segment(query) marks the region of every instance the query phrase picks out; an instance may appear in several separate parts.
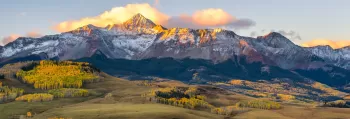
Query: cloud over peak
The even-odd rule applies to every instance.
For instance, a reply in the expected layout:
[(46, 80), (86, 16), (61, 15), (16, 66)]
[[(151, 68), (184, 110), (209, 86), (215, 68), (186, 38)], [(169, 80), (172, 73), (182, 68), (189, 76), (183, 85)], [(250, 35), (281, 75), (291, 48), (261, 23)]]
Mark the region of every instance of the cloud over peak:
[(37, 38), (42, 36), (41, 34), (35, 31), (30, 31), (32, 32), (28, 32), (26, 35), (22, 36), (18, 34), (12, 34), (1, 39), (0, 41), (0, 45), (4, 46), (5, 45), (9, 43), (14, 41), (15, 40), (20, 37), (28, 37)]
[(234, 20), (236, 20), (237, 19), (226, 12), (224, 10), (220, 9), (209, 8), (209, 9), (200, 10), (195, 12), (192, 16), (193, 21), (197, 24), (199, 25), (208, 26), (217, 26), (224, 25), (228, 24)]
[(111, 24), (120, 24), (129, 19), (134, 15), (138, 13), (140, 13), (144, 16), (156, 23), (158, 24), (162, 24), (168, 20), (169, 16), (163, 13), (162, 13), (155, 8), (148, 4), (129, 4), (123, 7), (115, 7), (108, 11), (106, 11), (99, 15), (94, 17), (86, 17), (79, 20), (64, 21), (54, 26), (55, 31), (64, 32), (69, 31), (90, 24), (96, 25), (94, 26), (104, 27)]
[[(158, 24), (168, 27), (182, 27), (197, 28), (220, 27), (224, 26), (236, 29), (244, 28), (248, 28), (255, 25), (254, 21), (247, 19), (238, 19), (228, 13), (222, 9), (212, 8), (195, 11), (192, 15), (183, 14), (178, 16), (171, 16), (161, 12), (156, 8), (146, 3), (144, 4), (129, 4), (125, 6), (121, 7), (115, 7), (108, 11), (106, 11), (99, 15), (94, 17), (87, 17), (76, 20), (65, 21), (58, 24), (54, 26), (55, 31), (64, 32), (72, 30), (90, 24), (101, 27), (104, 27), (111, 24), (120, 24), (127, 20), (137, 13), (140, 13), (147, 18)], [(155, 2), (159, 5), (158, 1)]]
[(221, 27), (225, 27), (235, 29), (240, 29), (247, 28), (251, 27), (255, 25), (255, 21), (248, 19), (238, 19), (235, 17), (231, 15), (222, 9), (214, 8), (208, 8), (210, 9), (206, 9), (195, 11), (192, 15), (184, 14), (183, 14), (179, 16), (175, 16), (170, 18), (167, 24), (164, 25), (167, 27), (179, 27), (198, 28), (202, 28)]

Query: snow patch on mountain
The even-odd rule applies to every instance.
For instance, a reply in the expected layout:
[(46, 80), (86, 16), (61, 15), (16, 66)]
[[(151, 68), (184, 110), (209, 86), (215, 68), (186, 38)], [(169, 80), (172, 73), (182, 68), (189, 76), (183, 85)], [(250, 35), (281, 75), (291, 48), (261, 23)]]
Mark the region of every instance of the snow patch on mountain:
[(149, 47), (151, 46), (154, 41), (154, 40), (156, 36), (154, 35), (147, 35), (149, 36), (145, 36), (133, 38), (124, 37), (122, 38), (114, 38), (112, 42), (115, 48), (116, 47), (122, 49), (123, 49), (129, 54), (125, 57), (128, 59), (131, 59), (136, 53), (143, 52)]

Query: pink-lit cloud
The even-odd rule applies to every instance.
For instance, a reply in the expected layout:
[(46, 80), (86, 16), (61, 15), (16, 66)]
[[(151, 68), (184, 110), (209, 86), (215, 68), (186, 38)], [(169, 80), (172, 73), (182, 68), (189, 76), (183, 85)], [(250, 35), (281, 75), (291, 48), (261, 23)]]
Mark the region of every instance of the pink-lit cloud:
[(21, 36), (17, 34), (12, 34), (6, 37), (2, 38), (1, 43), (1, 45), (5, 45), (15, 40)]
[(35, 31), (30, 31), (32, 32), (29, 32), (25, 35), (24, 36), (17, 34), (12, 34), (1, 39), (0, 41), (0, 45), (4, 46), (5, 45), (16, 40), (17, 38), (22, 37), (28, 37), (37, 38), (42, 36), (41, 34)]
[(77, 28), (90, 24), (101, 27), (104, 27), (108, 25), (116, 24), (120, 24), (129, 19), (133, 16), (138, 13), (140, 13), (147, 18), (158, 24), (162, 24), (166, 23), (169, 17), (169, 16), (159, 11), (155, 8), (148, 4), (129, 4), (123, 7), (115, 7), (108, 11), (106, 11), (99, 15), (94, 17), (86, 17), (79, 20), (66, 21), (62, 22), (55, 26), (54, 25), (54, 29), (60, 32), (64, 32), (76, 29)]
[(165, 26), (170, 27), (181, 27), (200, 28), (221, 27), (229, 27), (235, 29), (249, 28), (250, 27), (255, 25), (255, 22), (249, 19), (239, 19), (234, 16), (231, 15), (227, 12), (222, 9), (218, 9), (210, 8), (209, 9), (205, 9), (196, 11), (191, 15), (183, 14), (179, 16), (173, 17), (170, 18), (168, 22)]
[[(140, 13), (147, 18), (158, 24), (162, 25), (166, 27), (182, 27), (199, 28), (218, 27), (222, 26), (226, 26), (234, 28), (248, 28), (255, 25), (254, 21), (247, 19), (239, 19), (231, 15), (227, 12), (222, 9), (216, 9), (212, 8), (195, 11), (192, 15), (183, 14), (178, 16), (171, 16), (161, 12), (156, 8), (148, 4), (129, 4), (122, 7), (115, 7), (108, 11), (106, 11), (99, 15), (92, 17), (88, 17), (82, 18), (78, 20), (74, 20), (64, 21), (54, 26), (55, 31), (63, 32), (70, 31), (83, 26), (90, 24), (101, 27), (104, 27), (111, 24), (120, 24), (127, 20), (137, 13)], [(155, 0), (155, 5), (159, 4), (159, 0)]]
[(334, 49), (337, 49), (345, 47), (350, 46), (350, 40), (341, 40), (337, 41), (325, 39), (317, 39), (313, 40), (306, 42), (301, 45), (304, 47), (311, 47), (324, 45), (328, 45)]

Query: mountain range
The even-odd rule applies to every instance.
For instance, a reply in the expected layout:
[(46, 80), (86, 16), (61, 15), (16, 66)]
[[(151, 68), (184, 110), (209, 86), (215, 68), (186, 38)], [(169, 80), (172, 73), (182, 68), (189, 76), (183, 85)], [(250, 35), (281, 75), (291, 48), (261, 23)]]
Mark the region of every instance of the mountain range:
[[(193, 73), (201, 69), (204, 64), (210, 64), (211, 68), (207, 65), (203, 68), (216, 72), (208, 78), (214, 79), (213, 76), (226, 77), (221, 79), (228, 79), (237, 77), (242, 78), (251, 78), (251, 76), (261, 77), (264, 71), (271, 74), (268, 78), (278, 77), (284, 74), (292, 74), (291, 78), (300, 77), (297, 79), (310, 79), (322, 82), (330, 86), (339, 87), (347, 86), (350, 75), (350, 47), (338, 49), (333, 49), (328, 46), (318, 46), (309, 48), (298, 46), (282, 35), (276, 32), (272, 32), (264, 36), (260, 36), (256, 38), (241, 36), (229, 30), (219, 29), (201, 29), (179, 28), (166, 28), (160, 25), (154, 23), (140, 14), (138, 14), (121, 24), (116, 24), (103, 27), (98, 27), (91, 25), (87, 25), (71, 31), (55, 35), (49, 35), (38, 38), (21, 37), (14, 41), (0, 48), (0, 63), (3, 64), (20, 61), (31, 60), (51, 59), (62, 60), (74, 60), (95, 61), (99, 55), (103, 55), (101, 60), (108, 60), (128, 62), (139, 62), (130, 67), (136, 68), (143, 63), (158, 63), (170, 58), (178, 64), (165, 64), (159, 67), (167, 67), (164, 65), (177, 66), (184, 66), (183, 71), (189, 73), (187, 78), (190, 80)], [(183, 65), (189, 62), (194, 63), (203, 64), (194, 66), (196, 71), (192, 71), (192, 65)], [(136, 73), (140, 74), (151, 75), (152, 73), (137, 71)], [(156, 65), (142, 65), (146, 67), (152, 67)], [(234, 76), (233, 69), (238, 69)], [(229, 71), (221, 71), (228, 68)], [(182, 78), (175, 76), (171, 78)], [(125, 68), (118, 67), (121, 69), (126, 70)], [(218, 68), (222, 66), (227, 68)], [(109, 70), (114, 67), (108, 67)], [(128, 72), (132, 71), (136, 70), (128, 70)]]

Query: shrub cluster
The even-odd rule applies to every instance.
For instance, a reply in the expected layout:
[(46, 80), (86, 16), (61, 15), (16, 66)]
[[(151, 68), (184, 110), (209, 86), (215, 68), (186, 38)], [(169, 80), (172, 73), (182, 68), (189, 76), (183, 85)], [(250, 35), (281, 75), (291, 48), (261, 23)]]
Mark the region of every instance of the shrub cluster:
[(250, 101), (241, 101), (236, 103), (236, 107), (247, 107), (252, 108), (267, 109), (267, 110), (274, 109), (280, 109), (281, 107), (281, 105), (279, 103), (271, 101), (265, 100), (252, 100)]
[(6, 102), (7, 101), (16, 99), (16, 97), (21, 96), (23, 95), (24, 91), (23, 89), (11, 87), (11, 88), (7, 86), (1, 86), (0, 89), (0, 103)]
[(172, 88), (162, 88), (155, 91), (152, 91), (148, 94), (142, 95), (145, 96), (149, 96), (152, 98), (148, 98), (151, 100), (149, 101), (154, 100), (158, 103), (171, 105), (180, 107), (192, 109), (201, 108), (210, 108), (208, 109), (215, 107), (206, 102), (205, 100), (205, 96), (203, 96), (198, 93), (197, 88), (192, 87), (188, 88), (182, 87), (174, 87)]
[(277, 98), (283, 101), (290, 101), (295, 99), (295, 96), (291, 95), (283, 94), (277, 94)]
[(242, 113), (248, 111), (248, 110), (236, 107), (237, 106), (225, 106), (223, 107), (213, 108), (211, 109), (211, 113), (222, 115), (230, 116), (240, 114), (238, 113)]
[(89, 94), (88, 90), (84, 89), (80, 89), (68, 88), (62, 88), (60, 89), (53, 89), (48, 91), (48, 93), (54, 95), (54, 97), (62, 98), (69, 97), (84, 97), (89, 95)]
[(214, 107), (207, 102), (203, 100), (195, 98), (179, 98), (181, 99), (173, 98), (168, 98), (170, 99), (162, 98), (157, 98), (157, 102), (162, 104), (166, 104), (180, 107), (192, 109), (204, 108), (208, 108), (209, 109)]
[(17, 98), (16, 97), (16, 101), (20, 101), (35, 102), (43, 102), (50, 101), (54, 99), (54, 96), (50, 94), (44, 93), (38, 93), (34, 94), (29, 94), (21, 96)]

